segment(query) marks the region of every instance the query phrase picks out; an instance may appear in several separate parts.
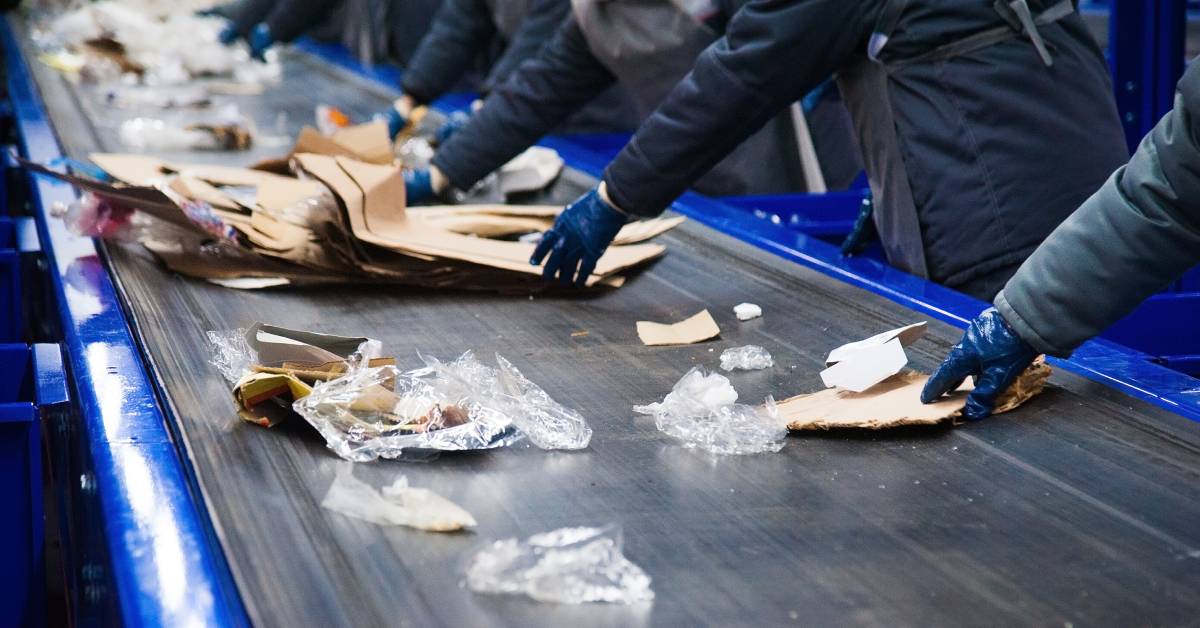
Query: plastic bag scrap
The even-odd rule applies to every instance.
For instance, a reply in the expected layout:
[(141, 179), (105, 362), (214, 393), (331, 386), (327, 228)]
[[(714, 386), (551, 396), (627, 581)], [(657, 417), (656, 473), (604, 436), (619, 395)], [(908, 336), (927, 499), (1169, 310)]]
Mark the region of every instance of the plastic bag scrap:
[(256, 354), (246, 341), (246, 329), (239, 328), (231, 330), (207, 331), (206, 335), (210, 344), (210, 363), (218, 369), (224, 379), (231, 384), (236, 383), (242, 376), (250, 371), (257, 358)]
[(773, 400), (769, 396), (761, 409), (736, 403), (739, 395), (725, 376), (708, 372), (702, 367), (694, 367), (680, 379), (662, 402), (634, 407), (634, 412), (654, 416), (658, 429), (683, 442), (684, 447), (702, 449), (715, 454), (736, 455), (780, 451), (787, 433), (786, 427), (779, 419)]
[(772, 367), (774, 363), (772, 356), (763, 347), (755, 345), (748, 345), (724, 350), (720, 357), (720, 363), (721, 369), (726, 371), (741, 370), (760, 370)]
[(499, 368), (488, 367), (468, 352), (449, 364), (426, 358), (427, 367), (405, 373), (389, 366), (375, 368), (356, 365), (343, 377), (316, 384), (310, 394), (294, 403), (293, 408), (322, 434), (330, 448), (343, 458), (354, 461), (401, 457), (406, 452), (481, 450), (509, 445), (528, 437), (533, 444), (544, 449), (580, 449), (588, 446), (592, 431), (580, 414), (554, 401), (501, 356), (496, 356)]
[(478, 552), (472, 559), (466, 571), (466, 584), (472, 591), (489, 594), (526, 595), (537, 601), (564, 604), (579, 604), (591, 602), (630, 604), (652, 600), (651, 579), (643, 570), (623, 555), (620, 531), (615, 525), (599, 528), (583, 527), (565, 528), (534, 535), (524, 541), (513, 538), (497, 541)]
[(382, 492), (353, 476), (351, 463), (343, 463), (338, 466), (336, 476), (321, 504), (325, 508), (347, 516), (364, 520), (379, 525), (400, 525), (433, 532), (453, 532), (476, 526), (477, 522), (472, 515), (463, 508), (430, 490), (409, 486), (406, 477), (402, 476), (391, 485), (383, 488)]
[(120, 126), (119, 135), (123, 144), (136, 150), (153, 152), (201, 150), (218, 151), (239, 151), (249, 149), (253, 142), (253, 133), (250, 127), (242, 122), (200, 123), (177, 124), (160, 119), (140, 117), (124, 121)]
[(62, 220), (71, 233), (82, 236), (122, 241), (136, 241), (140, 230), (146, 226), (134, 210), (113, 204), (89, 193), (85, 193), (69, 204), (57, 203), (51, 207), (51, 215)]

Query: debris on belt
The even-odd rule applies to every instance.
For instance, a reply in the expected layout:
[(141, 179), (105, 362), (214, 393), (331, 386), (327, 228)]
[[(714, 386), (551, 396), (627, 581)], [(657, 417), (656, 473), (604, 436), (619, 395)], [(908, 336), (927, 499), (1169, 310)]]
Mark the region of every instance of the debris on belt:
[(761, 346), (753, 345), (725, 349), (720, 356), (720, 368), (725, 371), (742, 370), (760, 370), (772, 367), (775, 363), (769, 352)]
[(483, 364), (468, 352), (449, 364), (426, 356), (424, 368), (403, 372), (396, 367), (394, 358), (380, 356), (380, 343), (371, 339), (311, 333), (256, 323), (247, 330), (208, 332), (213, 354), (211, 361), (232, 385), (232, 394), (240, 416), (246, 421), (269, 427), (298, 414), (315, 428), (337, 455), (356, 462), (442, 451), (477, 450), (506, 446), (526, 439), (541, 449), (586, 449), (593, 433), (581, 414), (558, 403), (501, 356), (496, 355), (496, 368)]
[[(922, 322), (882, 333), (860, 341), (841, 346), (831, 352), (826, 361), (828, 368), (819, 373), (828, 390), (790, 398), (775, 405), (774, 409), (792, 430), (847, 428), (879, 429), (907, 425), (929, 425), (955, 420), (961, 413), (971, 386), (965, 383), (957, 391), (930, 404), (922, 404), (919, 396), (929, 376), (905, 369), (908, 361), (904, 348), (919, 339), (925, 332), (926, 324)], [(1052, 369), (1040, 358), (1019, 376), (1018, 381), (997, 401), (996, 414), (1012, 410), (1042, 391)]]
[(765, 406), (757, 407), (737, 403), (738, 393), (726, 377), (706, 371), (703, 367), (694, 367), (677, 382), (670, 393), (660, 402), (632, 408), (636, 413), (654, 416), (658, 430), (681, 441), (685, 447), (701, 449), (715, 454), (730, 455), (776, 452), (783, 447), (787, 432), (774, 407), (773, 401), (768, 397)]
[(513, 538), (493, 542), (474, 555), (466, 570), (466, 586), (474, 592), (488, 594), (525, 595), (539, 602), (570, 604), (597, 602), (632, 604), (654, 600), (650, 577), (638, 566), (623, 555), (621, 532), (615, 525), (597, 528), (587, 527), (564, 528), (534, 535), (523, 541)]
[[(91, 160), (103, 172), (103, 180), (89, 167), (69, 174), (23, 160), (26, 168), (69, 182), (107, 206), (132, 211), (149, 227), (136, 230), (137, 240), (176, 273), (210, 280), (274, 279), (278, 282), (230, 284), (243, 286), (372, 283), (526, 293), (554, 288), (541, 280), (541, 269), (527, 263), (536, 244), (519, 238), (548, 229), (562, 209), (558, 206), (477, 205), (406, 208), (401, 165), (393, 160), (385, 123), (378, 122), (340, 129), (328, 137), (310, 127), (301, 133), (290, 157), (247, 168), (174, 163), (147, 155), (93, 153)], [(665, 246), (646, 241), (678, 225), (681, 218), (663, 218), (626, 224), (599, 262), (587, 285), (594, 287), (619, 287), (624, 281), (623, 274), (664, 254)]]
[(639, 320), (636, 324), (637, 333), (644, 345), (651, 346), (676, 345), (693, 344), (714, 338), (720, 335), (720, 329), (710, 313), (705, 309), (683, 321), (672, 324), (665, 324)]
[(128, 147), (140, 151), (241, 151), (250, 149), (254, 136), (253, 123), (238, 112), (236, 106), (225, 107), (215, 115), (179, 114), (173, 119), (139, 117), (127, 120), (120, 125), (119, 133), (122, 143)]
[(258, 83), (279, 78), (279, 65), (276, 61), (258, 62), (252, 59), (245, 45), (225, 46), (219, 42), (217, 35), (226, 22), (219, 18), (199, 16), (181, 6), (179, 2), (134, 2), (130, 0), (103, 0), (64, 11), (47, 20), (34, 20), (33, 39), (42, 51), (42, 60), (55, 69), (90, 81), (138, 83), (148, 85), (181, 85), (200, 79), (218, 78), (246, 83)]
[(740, 321), (748, 321), (762, 316), (762, 310), (760, 306), (750, 303), (742, 303), (734, 306), (734, 311), (736, 318)]
[(409, 485), (406, 477), (402, 476), (381, 491), (353, 476), (353, 465), (349, 463), (339, 463), (334, 480), (321, 503), (322, 507), (341, 514), (380, 525), (400, 525), (433, 532), (456, 532), (478, 525), (473, 516), (463, 508), (429, 489), (413, 487)]

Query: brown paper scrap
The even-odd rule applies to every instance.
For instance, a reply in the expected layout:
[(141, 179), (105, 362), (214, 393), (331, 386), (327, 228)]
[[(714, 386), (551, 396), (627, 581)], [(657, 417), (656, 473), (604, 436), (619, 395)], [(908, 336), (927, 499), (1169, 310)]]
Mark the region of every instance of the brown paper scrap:
[(680, 345), (693, 344), (716, 337), (720, 334), (720, 330), (710, 312), (706, 309), (681, 322), (672, 324), (664, 324), (645, 321), (638, 321), (636, 325), (639, 338), (646, 346)]

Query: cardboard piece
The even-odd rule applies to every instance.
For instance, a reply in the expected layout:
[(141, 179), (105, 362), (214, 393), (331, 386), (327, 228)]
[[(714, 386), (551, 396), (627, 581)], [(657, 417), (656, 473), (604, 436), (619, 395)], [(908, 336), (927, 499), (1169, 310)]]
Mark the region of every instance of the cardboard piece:
[[(846, 428), (880, 429), (908, 425), (932, 425), (956, 419), (965, 405), (967, 395), (973, 387), (967, 381), (956, 391), (931, 404), (922, 404), (919, 396), (929, 376), (911, 371), (902, 371), (866, 392), (858, 393), (834, 389), (793, 397), (777, 404), (778, 415), (786, 421), (790, 430)], [(1038, 358), (1014, 383), (997, 401), (993, 414), (1000, 414), (1015, 409), (1042, 391), (1052, 371), (1042, 358)]]
[(636, 325), (638, 336), (645, 345), (650, 346), (678, 345), (693, 344), (719, 336), (720, 330), (710, 313), (706, 309), (683, 321), (672, 324), (663, 324), (645, 321), (638, 321)]
[(863, 340), (843, 345), (831, 351), (826, 360), (826, 365), (831, 366), (839, 362), (850, 358), (857, 352), (880, 346), (894, 339), (898, 339), (901, 345), (907, 347), (924, 335), (928, 323), (924, 321), (884, 332)]
[(256, 351), (259, 365), (279, 367), (289, 364), (295, 369), (327, 370), (332, 363), (341, 363), (359, 349), (361, 345), (370, 339), (363, 337), (347, 337), (289, 329), (259, 322), (256, 322), (246, 330), (245, 339), (249, 347)]
[(385, 165), (393, 163), (395, 159), (392, 142), (388, 135), (388, 127), (386, 121), (374, 121), (369, 123), (347, 127), (340, 129), (330, 136), (322, 135), (317, 129), (307, 126), (303, 128), (292, 151), (292, 155), (307, 153), (338, 157), (347, 157), (375, 164)]
[(880, 345), (867, 347), (855, 352), (851, 358), (836, 363), (820, 373), (823, 383), (830, 388), (836, 387), (853, 392), (862, 392), (900, 372), (907, 363), (908, 359), (898, 337)]

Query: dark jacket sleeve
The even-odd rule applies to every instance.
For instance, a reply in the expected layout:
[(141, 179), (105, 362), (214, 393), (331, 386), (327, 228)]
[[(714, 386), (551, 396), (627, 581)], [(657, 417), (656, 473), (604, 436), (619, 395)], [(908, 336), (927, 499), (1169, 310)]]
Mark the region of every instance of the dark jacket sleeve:
[(1178, 84), (1174, 109), (1162, 119), (1140, 145), (1128, 165), (1118, 170), (1102, 188), (1061, 224), (1022, 266), (994, 301), (999, 311), (1024, 340), (1045, 354), (1064, 356), (1136, 308), (1141, 303), (1200, 262), (1200, 65), (1193, 63)]
[(572, 18), (563, 22), (552, 40), (491, 94), (467, 125), (438, 150), (432, 161), (457, 189), (466, 190), (488, 174), (522, 152), (615, 82), (615, 77), (592, 54), (576, 21)]
[(430, 30), (422, 39), (404, 74), (401, 83), (402, 90), (420, 104), (426, 104), (435, 100), (453, 87), (467, 71), (480, 52), (484, 50), (498, 32), (489, 9), (483, 0), (445, 0), (437, 13)]
[(484, 82), (484, 91), (489, 92), (505, 82), (512, 73), (523, 63), (536, 55), (547, 42), (551, 40), (558, 28), (570, 13), (570, 0), (535, 0), (499, 59), (494, 64)]
[(279, 0), (265, 21), (275, 41), (282, 42), (290, 42), (299, 37), (309, 30), (322, 24), (329, 18), (341, 2), (331, 0)]
[(609, 196), (618, 207), (633, 214), (650, 216), (660, 213), (682, 192), (789, 103), (794, 102), (833, 73), (856, 50), (862, 50), (870, 27), (866, 14), (874, 3), (842, 0), (750, 0), (731, 18), (725, 35), (702, 53), (691, 72), (682, 80), (652, 114), (604, 172)]
[(276, 5), (276, 0), (241, 0), (229, 8), (230, 19), (239, 35), (245, 38), (257, 24), (266, 20)]

